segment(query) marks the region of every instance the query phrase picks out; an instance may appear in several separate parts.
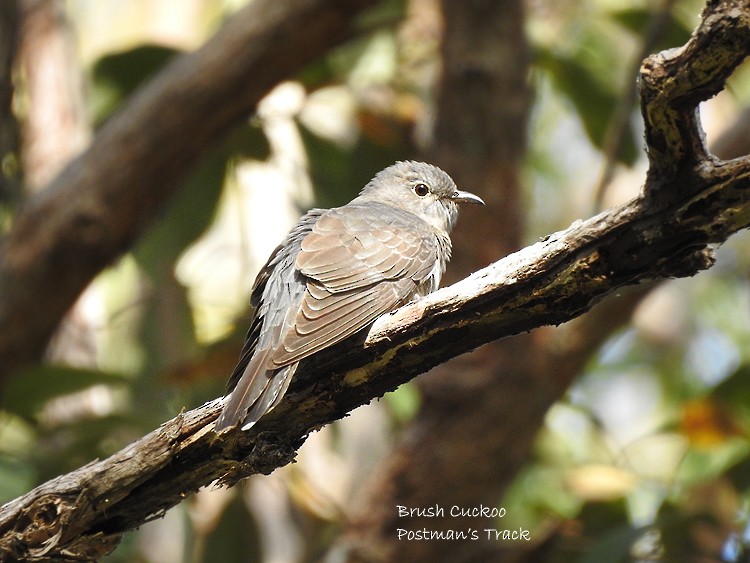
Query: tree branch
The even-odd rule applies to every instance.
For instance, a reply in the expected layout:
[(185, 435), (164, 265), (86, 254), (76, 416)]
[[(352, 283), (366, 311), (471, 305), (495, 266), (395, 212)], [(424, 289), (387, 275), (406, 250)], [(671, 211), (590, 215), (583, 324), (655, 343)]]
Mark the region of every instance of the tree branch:
[(685, 46), (647, 57), (641, 68), (640, 79), (641, 110), (644, 119), (649, 162), (649, 191), (659, 187), (658, 177), (672, 178), (682, 170), (687, 171), (700, 162), (710, 160), (699, 118), (698, 104), (718, 94), (723, 88), (726, 80), (733, 71), (747, 57), (750, 32), (748, 21), (750, 8), (746, 0), (710, 0), (704, 10), (701, 23)]
[(642, 197), (566, 229), (479, 271), (469, 277), (378, 320), (366, 338), (343, 343), (303, 363), (284, 402), (247, 433), (235, 430), (216, 436), (211, 427), (222, 405), (218, 400), (181, 415), (111, 457), (45, 483), (29, 493), (5, 505), (0, 512), (0, 558), (45, 561), (101, 557), (118, 543), (123, 533), (159, 515), (192, 492), (217, 480), (227, 486), (253, 473), (266, 473), (289, 462), (309, 433), (434, 366), (494, 339), (574, 318), (620, 287), (648, 280), (688, 276), (712, 265), (710, 247), (750, 224), (750, 158), (720, 161), (702, 149), (702, 134), (696, 112), (697, 104), (719, 91), (730, 74), (750, 49), (750, 9), (744, 3), (710, 1), (702, 23), (685, 48), (649, 57), (642, 68), (641, 93), (652, 167)]

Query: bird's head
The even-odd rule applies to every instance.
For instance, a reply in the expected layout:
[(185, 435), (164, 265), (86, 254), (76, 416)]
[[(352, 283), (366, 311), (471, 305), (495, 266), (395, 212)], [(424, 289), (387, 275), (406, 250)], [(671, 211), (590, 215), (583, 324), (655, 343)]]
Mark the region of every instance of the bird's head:
[(438, 230), (449, 233), (456, 221), (458, 212), (458, 203), (484, 204), (483, 200), (472, 193), (458, 190), (452, 178), (440, 168), (426, 163), (411, 161), (400, 161), (378, 173), (362, 190), (358, 199), (384, 203), (413, 213)]

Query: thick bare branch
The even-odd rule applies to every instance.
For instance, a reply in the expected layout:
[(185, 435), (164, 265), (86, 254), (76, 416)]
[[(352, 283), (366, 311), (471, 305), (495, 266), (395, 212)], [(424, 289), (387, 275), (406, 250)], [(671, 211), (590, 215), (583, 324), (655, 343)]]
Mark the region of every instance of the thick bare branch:
[[(644, 67), (649, 83), (642, 100), (649, 129), (656, 122), (658, 132), (649, 130), (646, 140), (659, 139), (659, 147), (648, 147), (652, 161), (660, 149), (664, 158), (677, 158), (672, 166), (659, 161), (659, 170), (650, 174), (644, 196), (559, 232), (478, 272), (461, 281), (379, 320), (364, 341), (351, 341), (323, 352), (302, 366), (284, 402), (248, 432), (212, 433), (212, 421), (219, 415), (220, 403), (216, 401), (177, 417), (117, 454), (50, 481), (3, 507), (0, 513), (0, 558), (37, 561), (100, 557), (118, 543), (122, 534), (180, 502), (186, 495), (217, 480), (228, 486), (253, 473), (267, 473), (289, 461), (309, 433), (447, 359), (501, 337), (576, 317), (621, 287), (649, 280), (692, 275), (711, 265), (710, 247), (750, 224), (750, 159), (746, 157), (726, 162), (694, 150), (688, 159), (684, 150), (702, 138), (698, 121), (685, 128), (682, 116), (694, 116), (697, 102), (719, 90), (738, 62), (736, 34), (742, 36), (741, 49), (749, 50), (747, 5), (738, 15), (736, 2), (710, 2), (701, 27), (682, 51), (650, 58)], [(692, 56), (705, 61), (707, 56), (691, 44), (701, 42), (716, 53), (712, 68), (700, 73), (690, 73)], [(675, 90), (668, 85), (679, 72), (682, 88)], [(695, 79), (696, 94), (683, 82)], [(678, 99), (651, 93), (671, 91)], [(684, 148), (665, 152), (665, 148), (679, 145)], [(676, 145), (662, 144), (668, 138)]]
[(266, 473), (289, 462), (310, 432), (394, 388), (435, 365), (496, 338), (567, 320), (589, 309), (599, 299), (625, 285), (645, 280), (691, 275), (711, 264), (703, 251), (706, 244), (720, 241), (750, 223), (750, 198), (743, 196), (750, 187), (750, 160), (744, 159), (716, 165), (714, 180), (701, 191), (675, 202), (673, 206), (655, 214), (643, 198), (575, 225), (490, 266), (457, 283), (378, 320), (364, 343), (351, 341), (324, 352), (303, 366), (285, 401), (248, 432), (233, 431), (217, 437), (211, 426), (221, 407), (217, 401), (180, 416), (110, 458), (89, 465), (47, 483), (3, 507), (0, 517), (0, 553), (33, 560), (60, 560), (67, 553), (92, 553), (114, 547), (122, 534), (180, 502), (186, 495), (218, 479), (227, 486), (253, 473)]
[[(709, 158), (698, 114), (698, 104), (712, 97), (723, 89), (725, 81), (737, 66), (747, 57), (750, 40), (750, 7), (747, 0), (711, 0), (705, 8), (701, 23), (685, 46), (653, 55), (645, 60), (641, 68), (640, 81), (641, 108), (646, 128), (646, 139), (650, 166), (649, 179), (662, 177), (671, 178), (682, 169), (689, 168)], [(653, 185), (646, 189), (659, 188)]]

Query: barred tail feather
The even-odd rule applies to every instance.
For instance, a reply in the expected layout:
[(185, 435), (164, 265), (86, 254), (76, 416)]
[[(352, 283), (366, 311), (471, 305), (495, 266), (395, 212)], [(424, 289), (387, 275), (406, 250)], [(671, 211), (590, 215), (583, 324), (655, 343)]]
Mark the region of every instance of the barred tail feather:
[(280, 403), (288, 388), (298, 364), (296, 363), (285, 366), (273, 373), (260, 395), (253, 403), (242, 420), (242, 430), (248, 430), (264, 415), (274, 408)]
[(266, 413), (277, 405), (288, 387), (290, 379), (296, 368), (297, 364), (293, 364), (279, 368), (268, 369), (266, 361), (269, 351), (256, 351), (231, 394), (227, 403), (215, 424), (215, 431), (220, 431), (241, 424), (244, 431), (249, 428)]

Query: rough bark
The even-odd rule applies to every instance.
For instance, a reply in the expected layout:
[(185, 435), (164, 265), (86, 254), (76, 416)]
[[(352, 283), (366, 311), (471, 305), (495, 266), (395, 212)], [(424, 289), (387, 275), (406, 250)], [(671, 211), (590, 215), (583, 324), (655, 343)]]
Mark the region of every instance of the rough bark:
[(650, 280), (691, 275), (711, 265), (709, 246), (750, 225), (750, 158), (744, 157), (726, 162), (707, 154), (695, 112), (698, 103), (716, 93), (750, 49), (750, 9), (746, 2), (713, 1), (707, 6), (702, 23), (685, 48), (650, 57), (642, 67), (641, 96), (652, 165), (642, 197), (571, 227), (483, 269), (457, 283), (379, 320), (364, 341), (348, 342), (327, 351), (303, 365), (285, 401), (248, 433), (234, 431), (218, 436), (211, 430), (221, 405), (217, 401), (176, 418), (110, 458), (96, 462), (46, 483), (3, 507), (0, 513), (0, 555), (7, 560), (61, 560), (99, 557), (118, 543), (122, 534), (178, 503), (189, 493), (217, 479), (229, 485), (252, 473), (265, 473), (290, 461), (308, 433), (435, 365), (491, 340), (574, 318), (623, 286)]
[(46, 188), (26, 201), (0, 248), (0, 384), (22, 364), (39, 358), (60, 319), (93, 277), (128, 249), (164, 206), (185, 173), (208, 147), (222, 138), (239, 120), (248, 117), (259, 100), (276, 84), (352, 34), (355, 15), (375, 0), (303, 0), (291, 3), (260, 0), (239, 11), (205, 46), (193, 53), (180, 57), (144, 88), (100, 129), (89, 149), (68, 165)]
[[(49, 482), (3, 507), (0, 517), (0, 554), (31, 560), (59, 560), (71, 555), (96, 556), (117, 543), (120, 535), (182, 500), (187, 494), (218, 479), (227, 485), (253, 473), (264, 473), (290, 461), (309, 432), (397, 386), (431, 366), (495, 338), (524, 331), (535, 326), (560, 322), (587, 310), (597, 300), (621, 286), (654, 277), (690, 275), (709, 265), (699, 250), (708, 242), (719, 242), (738, 229), (750, 225), (750, 201), (746, 200), (736, 214), (726, 215), (724, 203), (750, 187), (750, 163), (745, 159), (727, 165), (720, 188), (713, 183), (675, 207), (672, 221), (665, 222), (661, 214), (650, 213), (643, 198), (582, 223), (477, 272), (466, 279), (377, 321), (364, 344), (351, 342), (322, 353), (316, 361), (303, 367), (285, 402), (247, 433), (233, 431), (217, 437), (211, 426), (221, 407), (218, 401), (181, 415), (117, 454)], [(711, 206), (695, 205), (711, 193)], [(629, 256), (629, 260), (610, 260), (610, 256)], [(701, 240), (695, 245), (683, 245), (684, 240)]]
[(750, 159), (745, 158), (713, 166), (716, 175), (700, 190), (694, 191), (660, 212), (651, 208), (644, 197), (559, 232), (458, 282), (378, 320), (364, 342), (351, 341), (325, 351), (302, 367), (285, 401), (248, 432), (234, 430), (217, 436), (212, 430), (212, 424), (222, 405), (217, 400), (173, 419), (115, 455), (48, 482), (4, 506), (0, 514), (0, 555), (28, 560), (63, 560), (74, 555), (95, 557), (116, 544), (122, 534), (183, 500), (187, 494), (218, 479), (228, 486), (249, 475), (268, 472), (293, 460), (294, 453), (310, 432), (407, 381), (428, 368), (489, 341), (538, 326), (562, 322), (589, 309), (595, 302), (623, 286), (645, 280), (691, 275), (710, 265), (704, 246), (725, 240), (730, 234), (750, 225), (750, 199), (744, 195), (750, 187)]

